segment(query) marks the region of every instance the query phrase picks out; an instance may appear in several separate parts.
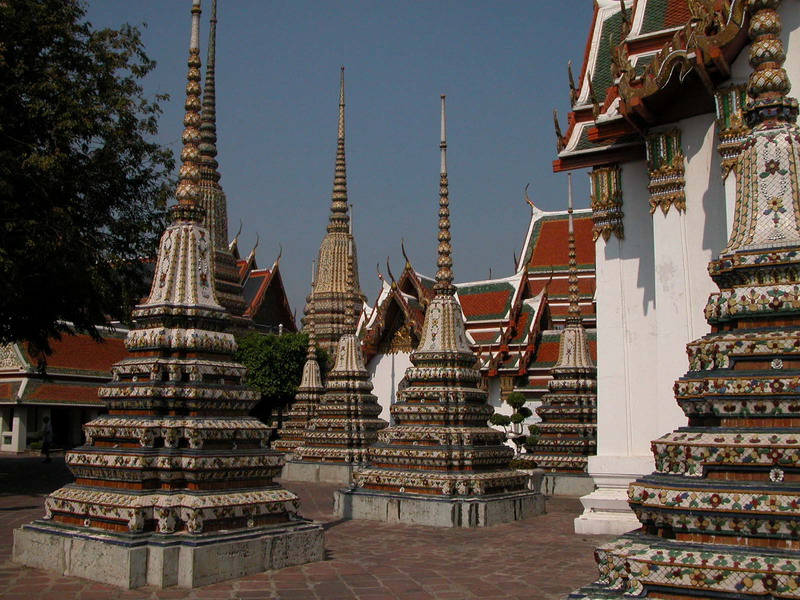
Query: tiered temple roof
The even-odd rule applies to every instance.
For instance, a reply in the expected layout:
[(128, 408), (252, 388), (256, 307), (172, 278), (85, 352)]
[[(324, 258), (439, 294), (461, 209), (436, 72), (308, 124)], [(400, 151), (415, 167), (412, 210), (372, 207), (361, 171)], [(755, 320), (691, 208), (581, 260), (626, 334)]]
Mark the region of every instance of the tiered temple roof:
[[(349, 324), (354, 317), (356, 321), (361, 313), (365, 297), (360, 289), (356, 248), (348, 200), (345, 152), (345, 113), (344, 66), (341, 70), (337, 147), (331, 209), (327, 231), (320, 247), (315, 277), (312, 287), (312, 294), (308, 297), (305, 314), (310, 312), (310, 303), (314, 303), (315, 324), (318, 341), (321, 348), (333, 354), (336, 350), (340, 337), (348, 331)], [(348, 286), (347, 279), (352, 268), (355, 286)]]
[(230, 244), (231, 252), (236, 264), (237, 272), (246, 306), (244, 316), (251, 319), (256, 330), (267, 333), (296, 332), (295, 316), (290, 307), (283, 282), (280, 267), (280, 254), (269, 269), (260, 269), (256, 261), (255, 249), (244, 259), (239, 256), (237, 244)]
[(783, 65), (785, 55), (780, 36), (779, 0), (749, 0), (733, 7), (749, 11), (750, 63), (753, 68), (748, 85), (749, 102), (745, 112), (750, 127), (735, 166), (737, 181), (735, 219), (727, 246), (708, 268), (720, 291), (711, 294), (704, 312), (713, 332), (687, 345), (690, 369), (674, 386), (676, 398), (689, 424), (652, 442), (657, 471), (630, 484), (630, 503), (643, 528), (600, 547), (596, 553), (600, 569), (600, 580), (570, 597), (587, 598), (655, 597), (660, 598), (797, 598), (800, 587), (800, 552), (797, 545), (797, 524), (800, 519), (798, 432), (800, 319), (800, 183), (797, 176), (800, 157), (800, 128), (795, 124), (799, 103), (786, 95), (791, 85)]
[(98, 396), (98, 389), (111, 379), (110, 372), (112, 366), (127, 355), (124, 341), (127, 330), (117, 329), (103, 330), (104, 341), (98, 343), (87, 334), (64, 335), (61, 340), (51, 342), (52, 354), (46, 357), (31, 352), (27, 344), (15, 343), (0, 348), (0, 405), (63, 406), (101, 409), (105, 406)]
[[(504, 435), (486, 425), (493, 410), (487, 403), (487, 393), (479, 388), (480, 374), (474, 367), (477, 359), (468, 345), (461, 308), (455, 297), (457, 287), (453, 284), (446, 149), (444, 96), (442, 96), (442, 128), (437, 275), (432, 297), (428, 303), (419, 344), (411, 356), (412, 366), (406, 372), (407, 385), (397, 393), (398, 401), (390, 408), (395, 424), (380, 433), (380, 442), (369, 448), (370, 466), (354, 473), (352, 493), (386, 492), (397, 495), (425, 496), (429, 498), (480, 498), (508, 492), (520, 492), (526, 490), (527, 476), (508, 467), (514, 452), (503, 444)], [(523, 517), (515, 514), (510, 519)]]
[[(184, 124), (182, 162), (171, 223), (162, 236), (150, 296), (132, 312), (134, 324), (125, 341), (129, 354), (111, 368), (113, 379), (99, 393), (110, 412), (85, 425), (87, 444), (67, 453), (66, 462), (76, 481), (50, 494), (45, 501), (46, 517), (16, 532), (15, 559), (29, 565), (52, 568), (63, 563), (69, 572), (131, 588), (150, 583), (191, 587), (281, 565), (322, 558), (321, 528), (298, 517), (299, 498), (273, 481), (283, 466), (283, 456), (267, 447), (271, 429), (248, 414), (260, 397), (256, 391), (245, 385), (246, 369), (231, 359), (236, 349), (229, 315), (217, 301), (212, 270), (214, 246), (209, 230), (202, 225), (205, 212), (200, 199), (200, 73), (199, 36), (200, 0), (192, 5), (192, 28)], [(136, 554), (147, 566), (128, 568), (131, 554), (96, 572), (82, 572), (110, 541), (112, 548), (146, 548), (158, 538), (156, 545), (181, 546), (181, 560), (158, 566), (158, 555)], [(262, 559), (244, 564), (233, 556), (221, 560), (232, 540), (244, 547), (260, 536), (270, 541), (246, 552), (267, 552)], [(61, 543), (70, 538), (82, 540), (78, 546)], [(202, 558), (190, 555), (203, 545)], [(284, 547), (271, 542), (282, 537)], [(305, 547), (287, 550), (293, 543)]]
[[(515, 274), (509, 277), (456, 284), (456, 298), (464, 313), (467, 342), (478, 358), (482, 378), (510, 377), (513, 388), (524, 393), (530, 400), (538, 400), (546, 392), (551, 370), (558, 356), (561, 331), (566, 323), (569, 304), (569, 258), (566, 246), (559, 242), (567, 238), (568, 216), (566, 211), (546, 212), (532, 206), (531, 221)], [(373, 308), (364, 312), (359, 328), (368, 361), (378, 354), (412, 351), (419, 344), (426, 310), (433, 296), (434, 280), (417, 272), (407, 257), (405, 267), (396, 281), (384, 282)], [(596, 352), (595, 335), (596, 318), (594, 304), (595, 262), (590, 209), (576, 210), (575, 224), (579, 300), (593, 358)]]

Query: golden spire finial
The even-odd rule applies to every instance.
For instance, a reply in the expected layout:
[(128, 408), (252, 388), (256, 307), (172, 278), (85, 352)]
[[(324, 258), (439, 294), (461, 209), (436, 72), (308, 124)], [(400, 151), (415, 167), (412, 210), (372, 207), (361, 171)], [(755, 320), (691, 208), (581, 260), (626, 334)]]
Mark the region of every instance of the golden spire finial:
[(749, 63), (753, 69), (748, 81), (748, 94), (751, 99), (746, 110), (748, 123), (752, 127), (762, 122), (779, 120), (795, 122), (798, 111), (797, 99), (786, 97), (792, 86), (783, 65), (786, 57), (781, 37), (781, 19), (777, 10), (781, 0), (748, 0), (748, 9), (751, 14), (749, 29), (749, 35), (752, 41), (750, 48)]
[(441, 127), (440, 150), (440, 190), (438, 232), (438, 253), (436, 281), (434, 288), (437, 294), (450, 295), (455, 294), (455, 287), (452, 282), (453, 278), (452, 268), (449, 199), (446, 152), (447, 148), (446, 135), (446, 107), (445, 102), (446, 96), (441, 94)]
[[(307, 360), (317, 360), (316, 347), (315, 316), (315, 304), (312, 300), (309, 305), (307, 324), (308, 324), (308, 343)], [(314, 261), (312, 260), (311, 290), (311, 294), (313, 297), (314, 275), (315, 270), (314, 265)]]
[(201, 11), (200, 0), (194, 0), (191, 11), (192, 17), (190, 52), (188, 63), (189, 68), (187, 78), (184, 124), (185, 128), (182, 137), (183, 148), (181, 154), (182, 165), (179, 174), (179, 181), (175, 196), (180, 206), (198, 207), (200, 195), (199, 182), (200, 176), (199, 165), (200, 117), (200, 69), (201, 63), (199, 55), (199, 24)]
[(345, 103), (344, 80), (344, 67), (341, 66), (337, 146), (334, 182), (331, 207), (331, 214), (329, 219), (328, 232), (336, 232), (349, 233), (349, 222), (345, 151)]
[(579, 291), (577, 267), (577, 260), (573, 213), (574, 211), (572, 189), (571, 173), (568, 173), (568, 233), (569, 255), (569, 274), (568, 278), (569, 306), (567, 320), (567, 325), (574, 324), (580, 324), (581, 320), (581, 316), (579, 302)]

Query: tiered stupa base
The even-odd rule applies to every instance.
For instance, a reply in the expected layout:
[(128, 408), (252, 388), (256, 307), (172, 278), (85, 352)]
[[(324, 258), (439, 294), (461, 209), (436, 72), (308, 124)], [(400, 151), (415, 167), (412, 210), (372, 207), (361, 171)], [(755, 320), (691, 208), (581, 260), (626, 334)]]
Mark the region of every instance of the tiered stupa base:
[(287, 481), (308, 482), (321, 482), (348, 485), (352, 480), (354, 471), (364, 467), (365, 463), (330, 463), (289, 459), (285, 464), (282, 479)]
[[(393, 523), (439, 527), (480, 527), (529, 518), (545, 512), (544, 494), (537, 490), (520, 489), (489, 494), (476, 490), (472, 494), (470, 488), (519, 488), (519, 479), (527, 477), (518, 470), (465, 475), (448, 473), (420, 472), (416, 482), (407, 471), (394, 471), (371, 468), (368, 472), (357, 473), (355, 478), (359, 486), (334, 492), (335, 512), (339, 518), (375, 520)], [(414, 493), (413, 488), (430, 491), (431, 487), (442, 490), (439, 494), (427, 493)], [(402, 480), (409, 488), (392, 485), (395, 480)], [(452, 495), (452, 491), (461, 489), (462, 494)], [(372, 489), (382, 487), (389, 489)]]
[(571, 497), (582, 497), (595, 491), (596, 487), (593, 478), (586, 473), (545, 473), (543, 476), (541, 490), (546, 496)]
[(74, 576), (130, 589), (147, 585), (159, 587), (177, 586), (191, 588), (265, 571), (322, 560), (324, 556), (323, 530), (321, 525), (306, 520), (197, 535), (153, 534), (144, 538), (140, 535), (108, 532), (87, 533), (87, 529), (44, 520), (37, 520), (14, 531), (14, 561), (30, 567), (57, 571), (66, 576)]

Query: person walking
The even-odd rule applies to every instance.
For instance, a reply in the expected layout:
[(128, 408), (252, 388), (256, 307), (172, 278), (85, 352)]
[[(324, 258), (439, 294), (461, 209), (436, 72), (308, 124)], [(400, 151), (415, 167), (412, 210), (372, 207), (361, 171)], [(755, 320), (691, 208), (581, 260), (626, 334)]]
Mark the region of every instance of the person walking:
[(42, 462), (48, 463), (52, 462), (49, 454), (51, 445), (53, 440), (53, 432), (49, 417), (45, 416), (43, 419), (42, 448), (42, 452), (45, 456), (45, 460)]

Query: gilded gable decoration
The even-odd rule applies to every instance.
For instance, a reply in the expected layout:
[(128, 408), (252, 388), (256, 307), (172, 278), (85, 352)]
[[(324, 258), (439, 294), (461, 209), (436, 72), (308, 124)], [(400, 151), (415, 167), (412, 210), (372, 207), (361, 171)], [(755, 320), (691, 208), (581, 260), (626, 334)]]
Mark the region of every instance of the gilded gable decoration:
[(651, 194), (650, 203), (650, 213), (653, 214), (659, 206), (666, 215), (672, 205), (680, 212), (686, 211), (685, 197), (685, 158), (681, 149), (681, 132), (677, 128), (646, 136), (647, 163), (650, 179), (648, 190)]
[(717, 149), (722, 158), (722, 175), (724, 179), (735, 165), (743, 143), (746, 139), (749, 129), (745, 121), (744, 110), (747, 98), (746, 91), (746, 85), (732, 85), (719, 89), (715, 95), (716, 118), (719, 132), (719, 144)]
[(593, 226), (593, 238), (595, 242), (601, 235), (606, 242), (612, 233), (619, 239), (624, 239), (622, 203), (621, 172), (619, 164), (605, 167), (597, 167), (590, 172), (591, 190), (591, 202)]

